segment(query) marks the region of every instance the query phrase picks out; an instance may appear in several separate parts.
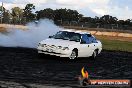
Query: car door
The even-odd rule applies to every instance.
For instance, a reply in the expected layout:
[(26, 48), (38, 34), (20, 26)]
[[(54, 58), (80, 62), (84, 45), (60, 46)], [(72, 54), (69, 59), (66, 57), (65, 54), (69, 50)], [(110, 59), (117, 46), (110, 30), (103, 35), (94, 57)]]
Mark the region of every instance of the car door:
[(87, 34), (90, 44), (92, 44), (92, 48), (93, 50), (97, 49), (98, 43), (95, 37), (89, 34)]
[(90, 41), (89, 40), (89, 36), (88, 38), (87, 34), (82, 34), (81, 38), (80, 47), (78, 55), (81, 57), (87, 57), (92, 56), (94, 49), (94, 44)]

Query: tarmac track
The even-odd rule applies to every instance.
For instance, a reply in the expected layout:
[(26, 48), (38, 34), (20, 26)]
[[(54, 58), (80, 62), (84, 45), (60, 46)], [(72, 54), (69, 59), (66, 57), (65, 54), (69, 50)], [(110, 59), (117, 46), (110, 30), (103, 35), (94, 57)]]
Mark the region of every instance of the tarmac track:
[(36, 49), (24, 48), (17, 47), (15, 48), (4, 47), (0, 47), (0, 87), (5, 88), (15, 88), (13, 87), (20, 88), (55, 88), (64, 87), (68, 88), (70, 87), (74, 87), (76, 88), (79, 84), (77, 79), (80, 74), (81, 76), (81, 68), (84, 67), (89, 73), (91, 79), (132, 79), (132, 52), (110, 51), (104, 50), (103, 50), (101, 54), (94, 60), (93, 60), (89, 58), (79, 58), (78, 60), (72, 61), (69, 60), (65, 58), (61, 58), (53, 56), (45, 55), (41, 56), (43, 57), (38, 57), (37, 51)]

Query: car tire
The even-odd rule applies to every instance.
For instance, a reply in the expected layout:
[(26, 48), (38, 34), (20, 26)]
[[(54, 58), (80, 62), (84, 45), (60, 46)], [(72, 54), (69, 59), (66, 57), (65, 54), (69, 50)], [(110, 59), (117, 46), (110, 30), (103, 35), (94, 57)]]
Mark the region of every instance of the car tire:
[(77, 52), (74, 50), (73, 50), (69, 58), (71, 60), (73, 60), (77, 58)]
[(95, 59), (97, 55), (97, 51), (95, 49), (92, 55), (92, 59)]

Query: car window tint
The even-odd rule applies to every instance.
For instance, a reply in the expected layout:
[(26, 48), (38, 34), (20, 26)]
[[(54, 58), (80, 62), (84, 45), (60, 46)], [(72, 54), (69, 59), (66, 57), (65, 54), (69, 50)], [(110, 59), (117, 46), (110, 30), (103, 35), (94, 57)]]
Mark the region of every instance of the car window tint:
[(90, 42), (87, 35), (86, 34), (82, 34), (82, 41), (86, 42), (86, 44), (89, 44)]
[(90, 34), (83, 34), (82, 36), (82, 40), (86, 42), (86, 44), (95, 43), (97, 43), (97, 41), (95, 37)]
[(91, 34), (86, 35), (89, 36), (91, 37), (88, 37), (89, 38), (89, 42), (92, 43), (97, 43), (97, 41), (95, 37), (91, 35), (91, 36), (89, 35)]
[(97, 43), (96, 37), (95, 39), (93, 36), (93, 43)]

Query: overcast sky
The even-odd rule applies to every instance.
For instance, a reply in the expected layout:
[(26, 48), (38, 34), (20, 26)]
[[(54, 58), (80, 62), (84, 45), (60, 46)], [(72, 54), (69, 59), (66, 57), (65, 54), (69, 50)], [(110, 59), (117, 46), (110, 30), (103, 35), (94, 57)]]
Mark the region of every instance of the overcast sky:
[(0, 0), (0, 5), (3, 1), (4, 3), (4, 7), (9, 10), (13, 7), (18, 6), (21, 8), (24, 8), (26, 4), (31, 3), (35, 4), (36, 10), (41, 10), (46, 8), (50, 8), (54, 9), (59, 8), (67, 8), (76, 10), (85, 16), (92, 16), (90, 17), (100, 16), (108, 14), (116, 17), (120, 19), (132, 19), (132, 0)]

